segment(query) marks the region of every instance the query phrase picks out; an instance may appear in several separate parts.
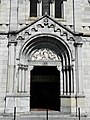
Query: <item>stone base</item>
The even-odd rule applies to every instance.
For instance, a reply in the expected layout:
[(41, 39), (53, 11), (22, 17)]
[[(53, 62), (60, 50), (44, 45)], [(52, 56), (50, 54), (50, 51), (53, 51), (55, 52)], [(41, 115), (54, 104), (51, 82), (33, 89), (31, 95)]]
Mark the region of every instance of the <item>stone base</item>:
[(29, 112), (30, 110), (30, 97), (28, 96), (6, 96), (5, 109), (5, 113), (13, 113), (14, 111), (14, 107), (16, 107), (16, 111), (17, 113), (20, 112)]
[[(28, 95), (24, 95), (18, 94), (20, 95), (7, 95), (5, 101), (5, 111), (3, 112), (8, 113), (14, 113), (14, 107), (16, 107), (16, 112), (19, 113), (25, 113), (30, 112), (30, 96)], [(83, 114), (87, 112), (85, 109), (85, 97), (78, 97), (77, 95), (77, 99), (75, 97), (76, 96), (61, 96), (60, 100), (61, 99), (60, 111), (61, 113), (70, 114), (76, 114), (76, 106), (77, 108), (77, 112), (78, 111), (78, 107), (80, 107), (81, 111), (81, 114)], [(77, 100), (77, 106), (76, 105), (76, 100)]]
[(81, 112), (81, 114), (85, 114), (86, 113), (85, 106), (85, 96), (83, 95), (78, 95), (77, 97), (74, 95), (70, 95), (72, 96), (65, 95), (67, 96), (61, 96), (61, 112), (63, 113), (72, 114), (76, 115), (76, 108), (77, 110), (77, 115), (78, 113), (78, 108), (80, 108)]

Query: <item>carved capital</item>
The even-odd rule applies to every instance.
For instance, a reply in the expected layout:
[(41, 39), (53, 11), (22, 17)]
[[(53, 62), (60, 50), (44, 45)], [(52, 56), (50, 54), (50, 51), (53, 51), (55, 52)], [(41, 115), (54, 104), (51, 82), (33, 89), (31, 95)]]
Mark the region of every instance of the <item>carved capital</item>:
[(10, 34), (9, 37), (9, 41), (16, 41), (16, 35)]
[(29, 65), (18, 64), (18, 69), (22, 69), (27, 70), (28, 66)]
[(41, 3), (42, 0), (37, 0), (38, 3)]
[(51, 5), (53, 3), (54, 3), (55, 0), (50, 0)]
[(17, 44), (17, 42), (15, 41), (12, 41), (8, 42), (8, 43), (7, 47), (11, 46), (13, 43), (15, 47)]
[(73, 46), (78, 47), (82, 47), (83, 43), (77, 42), (73, 44), (75, 45)]

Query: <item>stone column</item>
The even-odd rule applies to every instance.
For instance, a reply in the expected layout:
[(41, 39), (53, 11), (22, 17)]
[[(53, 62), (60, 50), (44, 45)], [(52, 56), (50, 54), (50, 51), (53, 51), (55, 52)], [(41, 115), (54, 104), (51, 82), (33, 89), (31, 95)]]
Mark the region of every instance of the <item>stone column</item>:
[(19, 66), (19, 73), (18, 86), (18, 92), (21, 92), (21, 87), (22, 81), (21, 76), (22, 76), (21, 72), (21, 68)]
[(82, 20), (81, 22), (82, 18), (82, 11), (83, 5), (82, 4), (82, 0), (74, 0), (74, 5), (75, 17), (74, 15), (75, 19), (74, 17), (75, 21), (75, 31), (83, 32), (82, 31)]
[(30, 16), (30, 11), (31, 13), (30, 9), (31, 5), (30, 0), (29, 1), (29, 18)]
[(61, 66), (57, 66), (57, 68), (60, 72), (60, 95), (64, 94), (63, 93), (63, 80), (62, 71), (62, 67)]
[(77, 41), (77, 42), (74, 43), (75, 49), (75, 72), (76, 86), (76, 94), (83, 94), (83, 80), (82, 67), (82, 43), (80, 42), (78, 42), (80, 37), (76, 37)]
[(74, 90), (75, 92), (74, 87), (74, 83), (75, 85), (74, 80), (74, 73), (73, 66), (70, 66), (71, 76), (71, 95), (74, 94)]
[(28, 77), (30, 82), (27, 82), (30, 84), (27, 84), (28, 88), (29, 93), (30, 92), (31, 80), (31, 70), (33, 70), (34, 66), (29, 66), (28, 69)]
[(55, 17), (55, 2), (56, 1), (52, 0), (50, 2), (50, 16)]
[(17, 69), (19, 69), (19, 73), (18, 86), (18, 92), (23, 92), (21, 93), (27, 92), (26, 89), (26, 85), (27, 81), (26, 74), (28, 66), (26, 65), (19, 64), (19, 68)]
[(65, 67), (63, 65), (62, 69), (63, 77), (63, 95), (65, 95), (66, 91), (65, 93), (66, 89), (66, 85), (65, 72)]
[(61, 68), (60, 75), (60, 79), (61, 83), (60, 81), (61, 85), (61, 95), (63, 95), (63, 88), (64, 90), (63, 85), (63, 75), (62, 70)]
[[(29, 82), (27, 82), (27, 89), (29, 90), (27, 90), (30, 96), (30, 101), (31, 99), (31, 70), (33, 70), (34, 66), (29, 66), (28, 69), (28, 74)], [(30, 106), (30, 108), (31, 108), (31, 107)]]
[(42, 0), (38, 0), (37, 7), (37, 16), (42, 16)]
[(67, 95), (70, 95), (70, 86), (71, 88), (70, 83), (70, 78), (69, 71), (70, 73), (69, 68), (69, 66), (67, 66)]
[(24, 67), (22, 70), (22, 92), (24, 92), (24, 86), (25, 82), (24, 75)]
[(15, 35), (11, 35), (9, 36), (8, 49), (8, 75), (7, 88), (7, 92), (12, 93), (14, 92), (14, 88), (15, 76), (15, 66), (16, 52), (16, 46), (17, 42), (15, 41), (16, 37)]
[(17, 29), (17, 18), (18, 20), (17, 16), (18, 12), (17, 14), (17, 2), (18, 4), (17, 0), (10, 0), (10, 9), (9, 22), (10, 26), (9, 30), (12, 31), (18, 30)]

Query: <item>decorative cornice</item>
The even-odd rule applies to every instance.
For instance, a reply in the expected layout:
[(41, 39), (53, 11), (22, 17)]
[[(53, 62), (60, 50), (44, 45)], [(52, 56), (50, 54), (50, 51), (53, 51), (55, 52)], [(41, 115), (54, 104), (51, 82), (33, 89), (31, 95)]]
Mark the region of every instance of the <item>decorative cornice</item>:
[(85, 95), (84, 94), (80, 95), (75, 96), (77, 95), (72, 95), (72, 92), (71, 95), (60, 95), (61, 98), (76, 98), (74, 99), (79, 98), (85, 98)]
[(0, 32), (0, 35), (8, 35), (8, 33), (6, 32)]

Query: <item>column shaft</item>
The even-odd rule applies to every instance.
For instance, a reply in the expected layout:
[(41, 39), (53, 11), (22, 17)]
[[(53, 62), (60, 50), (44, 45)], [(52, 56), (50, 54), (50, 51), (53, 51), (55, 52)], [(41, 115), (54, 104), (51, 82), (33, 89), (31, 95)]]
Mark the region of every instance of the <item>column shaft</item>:
[(55, 2), (53, 1), (50, 5), (50, 16), (55, 17)]
[(24, 86), (25, 82), (24, 77), (25, 79), (24, 74), (25, 76), (24, 71), (26, 70), (22, 69), (22, 92), (24, 92), (24, 88), (25, 84)]
[(12, 93), (14, 90), (15, 74), (15, 62), (16, 52), (15, 48), (16, 50), (16, 42), (9, 42), (8, 47), (8, 54), (9, 52), (8, 57), (9, 55), (8, 60), (8, 75), (7, 88), (7, 92)]
[(83, 79), (82, 75), (83, 77), (82, 72), (82, 43), (76, 43), (75, 46), (75, 70), (76, 74), (75, 72), (76, 78), (76, 93), (82, 94), (83, 92)]
[(21, 86), (22, 82), (21, 79), (22, 81), (21, 76), (22, 76), (21, 73), (21, 67), (19, 70), (19, 83), (18, 81), (19, 85), (18, 83), (19, 89), (18, 91), (21, 92)]

